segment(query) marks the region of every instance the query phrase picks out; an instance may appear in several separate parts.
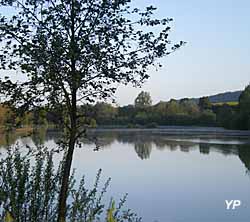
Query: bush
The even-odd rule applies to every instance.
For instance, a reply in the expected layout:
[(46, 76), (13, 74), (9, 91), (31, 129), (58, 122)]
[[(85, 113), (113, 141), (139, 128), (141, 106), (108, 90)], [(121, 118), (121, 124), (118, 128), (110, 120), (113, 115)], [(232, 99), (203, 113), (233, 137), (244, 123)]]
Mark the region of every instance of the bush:
[(135, 128), (135, 125), (131, 123), (130, 122), (127, 126), (127, 128)]
[[(53, 152), (41, 146), (35, 154), (29, 150), (24, 156), (17, 145), (7, 150), (4, 158), (0, 160), (0, 221), (10, 221), (21, 222), (25, 221), (32, 222), (52, 222), (57, 221), (57, 213), (58, 199), (61, 182), (61, 172), (63, 160), (56, 169), (53, 164)], [(99, 170), (97, 174), (93, 188), (86, 189), (84, 177), (80, 180), (80, 185), (76, 186), (76, 180), (74, 177), (74, 172), (71, 176), (68, 197), (67, 222), (95, 222), (99, 221), (114, 222), (123, 222), (127, 221), (132, 222), (137, 222), (142, 220), (129, 210), (125, 211), (121, 211), (128, 195), (123, 197), (117, 207), (112, 199), (107, 207), (103, 202), (103, 197), (106, 192), (110, 182), (110, 177), (106, 182), (101, 190), (98, 189), (100, 184), (101, 170)]]
[(151, 123), (149, 123), (144, 126), (147, 128), (157, 128), (158, 127), (157, 123), (153, 122)]
[(248, 130), (250, 130), (250, 116), (249, 114), (248, 121)]
[(200, 117), (200, 125), (209, 126), (215, 126), (216, 124), (216, 114), (209, 110), (204, 110), (206, 111), (203, 111)]

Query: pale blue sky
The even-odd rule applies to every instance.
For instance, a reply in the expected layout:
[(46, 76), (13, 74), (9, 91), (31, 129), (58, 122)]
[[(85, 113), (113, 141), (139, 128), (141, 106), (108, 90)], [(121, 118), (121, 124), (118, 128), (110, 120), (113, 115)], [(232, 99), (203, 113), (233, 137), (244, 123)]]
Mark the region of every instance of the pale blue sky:
[(150, 92), (154, 102), (155, 103), (161, 100), (169, 100), (170, 98), (197, 97), (214, 94), (226, 91), (238, 90), (244, 88), (250, 81), (250, 1), (248, 0), (183, 0), (134, 0), (134, 4), (139, 7), (143, 7), (152, 4), (158, 8), (157, 15), (164, 17), (173, 17), (172, 30), (170, 38), (176, 41), (181, 40), (188, 41), (187, 45), (177, 52), (163, 59), (162, 58), (163, 68), (157, 72), (151, 69), (150, 73), (151, 77), (145, 85), (140, 89), (136, 89), (125, 87), (120, 87), (116, 95), (118, 104), (126, 104), (133, 103), (134, 98), (140, 90), (146, 90)]
[(117, 103), (121, 105), (132, 104), (136, 96), (142, 89), (150, 92), (154, 103), (172, 98), (197, 97), (214, 94), (226, 91), (230, 91), (243, 89), (250, 81), (250, 0), (131, 0), (135, 6), (140, 8), (152, 5), (158, 7), (157, 16), (162, 17), (170, 17), (174, 18), (170, 39), (177, 42), (181, 40), (188, 42), (186, 46), (168, 57), (162, 59), (163, 68), (157, 72), (154, 69), (149, 71), (151, 77), (145, 85), (140, 89), (136, 89), (128, 86), (124, 87), (120, 86), (116, 94)]

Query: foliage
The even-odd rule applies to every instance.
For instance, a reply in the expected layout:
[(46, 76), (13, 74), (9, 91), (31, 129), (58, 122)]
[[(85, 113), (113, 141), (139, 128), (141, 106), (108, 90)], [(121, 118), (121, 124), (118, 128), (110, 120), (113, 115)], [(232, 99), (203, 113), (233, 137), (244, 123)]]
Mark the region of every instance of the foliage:
[(5, 125), (5, 124), (7, 117), (7, 112), (9, 111), (7, 107), (6, 106), (0, 105), (0, 124), (1, 126)]
[[(34, 222), (51, 222), (56, 221), (57, 217), (58, 198), (60, 187), (60, 181), (62, 162), (57, 168), (53, 164), (53, 152), (42, 146), (36, 151), (29, 149), (25, 149), (21, 151), (18, 145), (10, 147), (3, 155), (5, 156), (0, 160), (0, 221), (10, 221), (21, 222), (25, 221)], [(99, 192), (99, 186), (101, 182), (101, 169), (97, 174), (93, 188), (86, 188), (84, 176), (77, 186), (74, 176), (74, 171), (71, 176), (68, 194), (69, 198), (67, 210), (67, 221), (72, 222), (88, 222), (105, 221), (105, 214), (108, 222), (114, 221), (117, 222), (137, 222), (141, 220), (133, 213), (129, 210), (121, 211), (128, 195), (124, 196), (116, 208), (113, 200), (111, 208), (110, 206), (105, 207), (105, 203), (103, 203), (103, 198), (110, 183), (110, 177)]]
[(212, 106), (211, 102), (210, 102), (208, 97), (201, 97), (199, 100), (199, 106), (201, 110), (207, 110), (212, 108)]
[(217, 121), (219, 125), (229, 129), (234, 128), (234, 125), (232, 120), (233, 120), (235, 113), (232, 107), (226, 104), (225, 104), (221, 106), (220, 106), (217, 112)]
[(237, 106), (233, 105), (224, 104), (222, 107), (217, 108), (219, 106), (216, 106), (215, 112), (217, 113), (217, 120), (220, 125), (227, 128), (231, 129), (250, 130), (250, 85), (249, 85), (247, 86), (246, 86), (244, 91), (242, 91), (239, 97), (239, 101)]
[(241, 94), (239, 100), (239, 108), (241, 113), (243, 113), (250, 114), (250, 86), (249, 84)]
[(45, 109), (41, 107), (42, 108), (37, 108), (32, 110), (33, 119), (32, 123), (36, 126), (46, 126), (48, 123), (46, 117), (47, 117), (46, 115), (46, 111)]
[(149, 92), (147, 92), (141, 91), (136, 98), (134, 104), (136, 108), (144, 108), (152, 105), (152, 100)]
[(13, 11), (9, 16), (0, 16), (0, 39), (1, 43), (0, 58), (0, 68), (13, 70), (20, 74), (24, 74), (23, 81), (14, 81), (8, 74), (0, 80), (0, 94), (4, 96), (4, 102), (22, 113), (33, 107), (40, 107), (45, 104), (50, 108), (60, 110), (63, 114), (62, 122), (67, 131), (65, 137), (67, 156), (63, 170), (61, 193), (59, 203), (59, 221), (64, 222), (66, 209), (66, 195), (68, 188), (68, 183), (74, 150), (79, 138), (87, 132), (83, 123), (87, 118), (77, 111), (77, 104), (91, 103), (109, 98), (115, 93), (118, 85), (131, 83), (135, 86), (140, 86), (149, 76), (147, 71), (149, 67), (154, 66), (158, 67), (157, 59), (164, 57), (182, 46), (184, 42), (172, 44), (169, 39), (170, 28), (169, 23), (173, 20), (168, 18), (158, 19), (154, 17), (155, 7), (150, 6), (143, 10), (131, 7), (131, 0), (117, 0), (113, 1), (103, 0), (68, 0), (64, 1), (52, 0), (1, 0), (1, 6), (11, 7)]
[[(96, 119), (98, 125), (101, 126), (112, 125), (123, 126), (127, 126), (130, 128), (140, 125), (145, 127), (154, 128), (158, 125), (210, 125), (208, 126), (215, 125), (215, 116), (209, 112), (207, 116), (207, 110), (201, 111), (198, 106), (193, 100), (189, 99), (185, 99), (178, 101), (173, 99), (168, 102), (161, 102), (155, 105), (145, 106), (142, 109), (142, 106), (133, 106), (133, 105), (117, 107), (113, 107), (109, 104), (102, 103), (102, 106), (98, 103), (92, 106), (88, 105), (88, 109), (91, 114), (92, 112), (92, 118)], [(84, 106), (79, 109), (85, 109)], [(209, 113), (210, 115), (211, 118), (209, 118)]]
[(229, 102), (220, 102), (212, 103), (213, 106), (222, 106), (226, 104), (227, 105), (232, 106), (236, 106), (240, 103), (237, 101), (231, 101)]
[(238, 125), (239, 123), (239, 128), (244, 130), (249, 129), (250, 131), (250, 126), (249, 122), (250, 116), (250, 86), (249, 84), (241, 94), (239, 100), (239, 118)]
[(216, 123), (216, 114), (214, 113), (210, 110), (204, 110), (201, 114), (200, 120), (200, 124), (203, 125), (214, 126)]
[(4, 218), (4, 222), (14, 222), (14, 219), (10, 212), (7, 211)]
[[(161, 101), (155, 105), (141, 106), (133, 106), (133, 105), (111, 108), (110, 104), (108, 109), (99, 110), (99, 116), (93, 115), (91, 116), (96, 120), (98, 125), (108, 125), (127, 126), (128, 128), (143, 127), (148, 127), (153, 128), (158, 126), (156, 125), (190, 125), (213, 126), (219, 126), (231, 129), (244, 129), (242, 130), (250, 129), (249, 94), (249, 87), (246, 87), (245, 91), (242, 92), (239, 103), (235, 103), (215, 104), (211, 104), (207, 97), (201, 97), (198, 105), (195, 100), (186, 98), (179, 100), (172, 99), (168, 102)], [(95, 104), (94, 106), (88, 108), (93, 110), (97, 109)], [(110, 116), (114, 113), (115, 118)], [(106, 107), (103, 103), (102, 107)]]
[[(110, 96), (116, 90), (115, 83), (127, 84), (129, 82), (139, 86), (148, 77), (147, 68), (152, 65), (156, 65), (156, 59), (168, 54), (180, 47), (183, 43), (171, 45), (168, 38), (170, 29), (169, 23), (173, 19), (157, 19), (152, 16), (156, 8), (152, 6), (147, 7), (145, 11), (135, 8), (131, 8), (129, 0), (113, 1), (88, 0), (82, 1), (73, 0), (63, 1), (27, 1), (7, 1), (1, 1), (2, 5), (13, 7), (14, 15), (10, 18), (1, 16), (0, 25), (0, 30), (2, 46), (1, 57), (1, 69), (21, 70), (28, 80), (24, 82), (14, 82), (7, 76), (1, 82), (1, 90), (5, 95), (7, 101), (20, 107), (27, 108), (31, 105), (38, 105), (47, 101), (52, 105), (67, 104), (66, 108), (70, 111), (72, 100), (71, 95), (77, 96), (77, 100), (93, 102), (98, 98), (102, 99)], [(153, 32), (155, 26), (161, 27), (157, 31)]]
[(117, 109), (110, 104), (108, 104), (103, 102), (101, 103), (97, 103), (94, 107), (93, 112), (94, 110), (94, 118), (97, 119), (105, 124), (105, 120), (107, 120), (108, 119), (110, 121), (116, 120), (115, 119), (117, 115)]
[(19, 116), (17, 116), (15, 112), (14, 113), (12, 108), (11, 110), (11, 107), (2, 104), (1, 106), (0, 104), (0, 126), (4, 127), (7, 131), (10, 127), (10, 129), (14, 129), (15, 127), (19, 127), (25, 125), (31, 125), (33, 122), (32, 117), (32, 113), (30, 112), (26, 112)]
[(185, 113), (186, 113), (190, 115), (194, 116), (198, 114), (199, 114), (199, 108), (195, 102), (193, 100), (189, 99), (181, 99), (180, 102), (180, 108), (184, 114)]
[(107, 222), (116, 222), (116, 220), (114, 218), (114, 214), (113, 216), (115, 209), (115, 203), (113, 200), (111, 203), (111, 207), (108, 209), (107, 214)]
[[(211, 109), (204, 109), (199, 107), (195, 100), (186, 98), (179, 100), (172, 99), (168, 102), (164, 102), (162, 101), (154, 105), (146, 106), (137, 106), (131, 105), (118, 107), (108, 103), (99, 102), (94, 105), (84, 105), (78, 106), (79, 113), (85, 114), (82, 116), (88, 116), (88, 118), (84, 118), (83, 123), (88, 122), (90, 127), (105, 126), (111, 125), (116, 126), (132, 128), (144, 127), (149, 128), (154, 128), (161, 125), (191, 125), (214, 126), (220, 126), (229, 129), (241, 129), (245, 130), (250, 128), (248, 105), (249, 102), (248, 93), (242, 90), (241, 102), (229, 102), (222, 104), (211, 104)], [(46, 113), (46, 121), (50, 124), (61, 124), (56, 120), (64, 118), (58, 114), (56, 115), (57, 119), (51, 118), (51, 111)], [(25, 118), (29, 118), (33, 115), (31, 111), (30, 113), (22, 118), (20, 122), (25, 122)], [(1, 112), (4, 120), (6, 111), (0, 107), (0, 116), (1, 118)], [(248, 91), (249, 87), (245, 87)]]

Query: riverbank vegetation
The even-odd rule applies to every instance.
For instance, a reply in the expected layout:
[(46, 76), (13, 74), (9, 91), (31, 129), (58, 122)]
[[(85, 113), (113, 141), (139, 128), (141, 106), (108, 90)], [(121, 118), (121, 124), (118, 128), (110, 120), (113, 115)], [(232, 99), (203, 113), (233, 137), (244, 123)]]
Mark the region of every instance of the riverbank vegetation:
[[(54, 151), (45, 147), (41, 146), (34, 148), (25, 148), (15, 145), (7, 148), (7, 152), (2, 153), (3, 156), (0, 160), (0, 221), (9, 222), (22, 222), (26, 221), (33, 222), (42, 222), (46, 221), (53, 222), (57, 222), (58, 202), (59, 194), (61, 183), (61, 174), (64, 160), (56, 165), (54, 162)], [(116, 222), (138, 222), (142, 220), (134, 213), (124, 208), (127, 197), (127, 193), (117, 201), (110, 199), (110, 204), (104, 201), (111, 179), (102, 180), (101, 176), (101, 169), (97, 173), (93, 186), (87, 185), (84, 176), (80, 181), (76, 181), (73, 171), (70, 178), (68, 196), (69, 201), (67, 207), (67, 221), (72, 222), (93, 222), (97, 221)]]
[[(220, 103), (211, 103), (207, 97), (203, 97), (196, 101), (192, 99), (185, 98), (180, 100), (175, 100), (173, 99), (167, 102), (162, 101), (152, 106), (152, 100), (149, 92), (141, 92), (135, 99), (134, 105), (122, 106), (116, 106), (108, 103), (100, 102), (93, 105), (90, 104), (78, 106), (78, 111), (82, 116), (81, 120), (83, 124), (87, 124), (90, 127), (104, 126), (108, 127), (143, 128), (154, 128), (158, 126), (172, 125), (191, 126), (219, 126), (228, 129), (250, 130), (250, 107), (249, 103), (250, 99), (250, 86), (247, 86), (244, 91), (242, 91), (239, 101)], [(57, 110), (50, 110), (45, 107), (28, 112), (27, 112), (21, 117), (16, 117), (13, 112), (7, 111), (10, 109), (0, 106), (0, 123), (3, 129), (14, 124), (17, 128), (25, 126), (60, 126), (63, 122), (65, 118), (62, 112), (58, 112)]]
[(159, 126), (170, 125), (193, 126), (220, 126), (229, 129), (250, 130), (250, 86), (248, 85), (240, 96), (239, 101), (229, 102), (219, 104), (210, 102), (208, 97), (201, 97), (198, 101), (186, 98), (179, 100), (172, 99), (166, 103), (162, 101), (152, 106), (152, 101), (149, 93), (141, 92), (135, 99), (134, 105), (122, 106), (115, 106), (105, 103), (98, 103), (94, 105), (87, 105), (79, 107), (79, 110), (96, 121), (97, 125), (106, 126), (125, 126), (130, 128), (135, 127), (146, 127), (151, 128)]

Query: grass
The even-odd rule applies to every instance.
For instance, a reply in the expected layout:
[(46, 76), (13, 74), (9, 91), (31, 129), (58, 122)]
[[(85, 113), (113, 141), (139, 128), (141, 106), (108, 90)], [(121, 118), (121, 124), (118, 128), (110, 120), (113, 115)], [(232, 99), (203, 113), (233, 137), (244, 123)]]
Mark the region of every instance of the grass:
[(239, 104), (238, 101), (232, 101), (228, 102), (223, 102), (213, 103), (213, 105), (218, 106), (223, 106), (221, 105), (226, 104), (230, 106), (237, 106)]
[[(33, 131), (33, 127), (31, 126), (24, 126), (20, 128), (13, 128), (13, 131), (16, 133), (29, 133)], [(2, 134), (6, 132), (6, 127), (2, 126), (0, 126), (0, 134)]]

